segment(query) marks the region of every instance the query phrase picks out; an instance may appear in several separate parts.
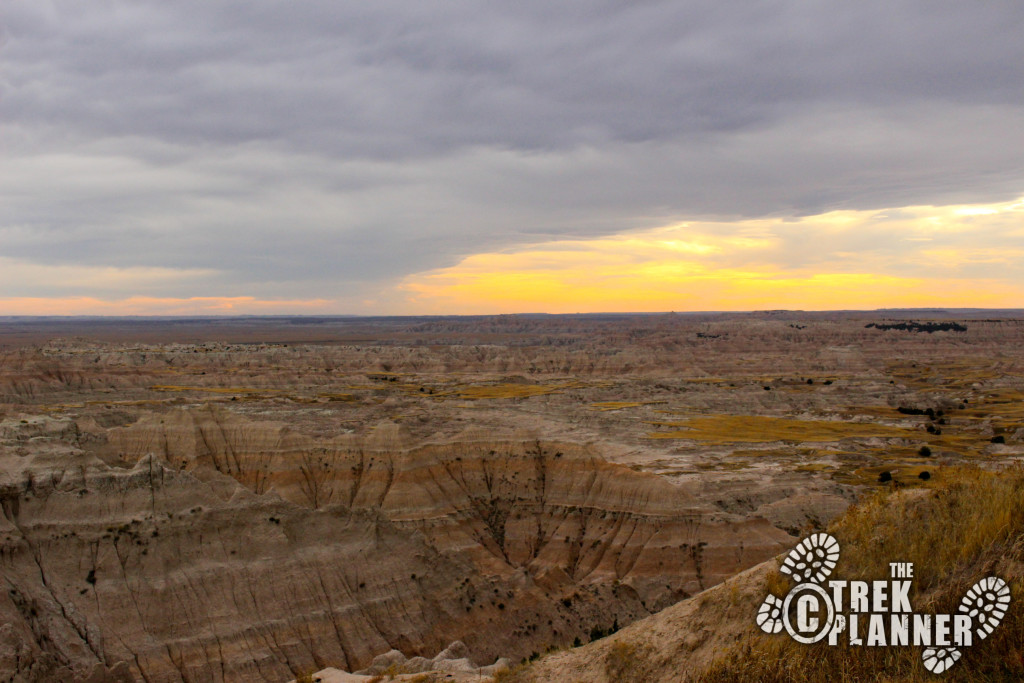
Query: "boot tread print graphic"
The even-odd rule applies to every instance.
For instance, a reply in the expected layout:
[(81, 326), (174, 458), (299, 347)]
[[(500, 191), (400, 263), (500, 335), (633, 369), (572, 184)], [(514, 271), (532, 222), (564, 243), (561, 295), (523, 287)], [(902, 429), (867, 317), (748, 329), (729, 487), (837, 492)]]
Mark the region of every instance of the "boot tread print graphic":
[[(788, 553), (779, 570), (782, 573), (790, 575), (798, 584), (809, 582), (821, 583), (829, 576), (835, 567), (839, 557), (839, 542), (828, 533), (816, 533), (800, 542), (795, 548)], [(782, 611), (783, 601), (770, 593), (761, 604), (755, 621), (764, 633), (773, 634), (780, 633), (784, 627)]]
[[(974, 632), (978, 640), (983, 640), (998, 627), (1006, 613), (1010, 602), (1010, 591), (1004, 580), (998, 577), (986, 577), (973, 585), (961, 600), (959, 611), (971, 617)], [(958, 647), (942, 647), (940, 648), (927, 648), (922, 652), (924, 667), (933, 673), (939, 674), (949, 669), (963, 655)]]
[(783, 622), (781, 612), (783, 601), (770, 593), (762, 603), (758, 611), (756, 623), (765, 633), (774, 634), (780, 633), (783, 629)]
[(787, 556), (780, 568), (780, 572), (791, 575), (798, 584), (807, 582), (822, 583), (831, 573), (835, 567), (839, 557), (839, 545), (837, 540), (829, 534), (823, 533), (817, 533), (801, 541)]
[(1004, 617), (1010, 601), (1010, 591), (1004, 580), (997, 577), (986, 577), (975, 584), (962, 599), (958, 611), (969, 615), (976, 626), (975, 634), (980, 641), (990, 635), (1001, 622)]
[(922, 652), (923, 663), (926, 669), (932, 673), (939, 674), (949, 669), (962, 656), (962, 652), (957, 647), (940, 647), (938, 648), (927, 648)]
[[(764, 633), (775, 634), (788, 630), (793, 638), (800, 639), (790, 629), (783, 611), (794, 590), (799, 590), (802, 584), (823, 585), (836, 566), (840, 552), (838, 540), (826, 533), (816, 533), (801, 542), (787, 554), (778, 571), (791, 576), (798, 585), (785, 600), (769, 593), (758, 609), (756, 623)], [(986, 577), (975, 583), (962, 598), (958, 609), (960, 613), (971, 618), (970, 624), (977, 641), (983, 640), (994, 632), (1006, 615), (1011, 599), (1010, 591), (1005, 581), (998, 577)], [(963, 655), (962, 646), (925, 647), (922, 653), (923, 666), (930, 672), (940, 674), (950, 669)], [(845, 631), (846, 621), (842, 615), (836, 614), (837, 632)]]

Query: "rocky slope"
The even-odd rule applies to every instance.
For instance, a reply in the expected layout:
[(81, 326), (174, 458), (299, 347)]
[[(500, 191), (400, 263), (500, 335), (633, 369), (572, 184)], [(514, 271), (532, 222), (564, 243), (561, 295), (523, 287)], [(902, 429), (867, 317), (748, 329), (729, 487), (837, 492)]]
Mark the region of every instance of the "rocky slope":
[[(833, 646), (827, 638), (811, 644), (798, 642), (784, 632), (767, 635), (758, 626), (759, 609), (769, 593), (783, 598), (797, 583), (778, 569), (789, 561), (785, 554), (756, 566), (704, 592), (636, 622), (613, 635), (580, 647), (553, 653), (519, 669), (504, 679), (517, 683), (647, 683), (779, 681), (857, 683), (868, 680), (926, 682), (941, 680), (963, 682), (1024, 680), (1021, 644), (1024, 640), (1024, 617), (1019, 606), (1024, 589), (1024, 471), (1019, 467), (997, 468), (994, 472), (973, 466), (949, 468), (932, 490), (896, 488), (866, 498), (831, 524), (828, 529), (842, 549), (827, 581), (883, 580), (892, 576), (894, 557), (913, 566), (913, 579), (906, 595), (914, 615), (971, 614), (974, 637), (968, 647), (929, 648), (918, 645), (850, 645), (851, 626)], [(857, 616), (847, 595), (836, 608), (850, 620)]]
[(101, 460), (70, 445), (84, 433), (76, 423), (55, 420), (7, 421), (4, 464), (2, 572), (9, 587), (4, 608), (8, 642), (17, 643), (7, 672), (48, 676), (126, 662), (132, 675), (148, 681), (277, 680), (332, 665), (353, 671), (388, 649), (427, 655), (460, 638), (485, 661), (503, 654), (517, 658), (627, 623), (701, 589), (783, 548), (790, 538), (762, 520), (736, 520), (694, 505), (676, 488), (654, 476), (607, 463), (577, 445), (534, 442), (461, 442), (392, 450), (394, 438), (314, 442), (274, 423), (255, 423), (209, 408), (171, 411), (110, 432)]
[(776, 560), (768, 560), (700, 594), (634, 623), (613, 635), (584, 646), (551, 654), (515, 674), (510, 680), (519, 683), (674, 683), (698, 680), (704, 669), (730, 646), (756, 629), (753, 618), (764, 596), (767, 580), (777, 567)]

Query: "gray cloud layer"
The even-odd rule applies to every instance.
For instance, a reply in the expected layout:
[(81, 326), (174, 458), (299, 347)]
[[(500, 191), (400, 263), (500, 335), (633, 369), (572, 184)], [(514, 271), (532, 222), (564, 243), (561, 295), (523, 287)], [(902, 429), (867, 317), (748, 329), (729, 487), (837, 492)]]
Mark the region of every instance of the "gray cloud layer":
[[(596, 236), (688, 218), (804, 215), (822, 210), (1008, 199), (1024, 191), (1024, 4), (1014, 1), (895, 0), (834, 3), (799, 1), (423, 3), (406, 0), (226, 3), (220, 0), (66, 2), (46, 0), (10, 0), (0, 16), (0, 132), (7, 148), (0, 166), (0, 256), (26, 263), (210, 270), (208, 274), (152, 285), (150, 295), (365, 296), (406, 274), (454, 263), (461, 255), (554, 237)], [(108, 286), (28, 281), (6, 285), (0, 296), (130, 294)]]

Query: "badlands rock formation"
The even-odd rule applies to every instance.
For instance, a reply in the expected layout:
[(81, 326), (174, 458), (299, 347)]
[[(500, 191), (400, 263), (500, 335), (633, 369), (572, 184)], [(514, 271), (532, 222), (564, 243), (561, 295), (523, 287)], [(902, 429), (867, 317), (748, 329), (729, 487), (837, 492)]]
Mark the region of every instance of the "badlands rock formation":
[(147, 680), (279, 680), (331, 664), (350, 670), (361, 668), (383, 650), (429, 655), (459, 637), (480, 657), (520, 656), (626, 623), (698, 591), (784, 548), (790, 537), (763, 520), (741, 520), (698, 506), (659, 477), (608, 463), (572, 444), (463, 442), (396, 451), (374, 449), (373, 443), (316, 443), (277, 424), (249, 423), (218, 409), (176, 409), (111, 432), (103, 454), (118, 467), (63, 444), (77, 432), (74, 423), (50, 420), (8, 423), (9, 446), (29, 453), (8, 455), (4, 463), (2, 552), (9, 599), (4, 607), (9, 639), (21, 644), (11, 672), (83, 671), (127, 661), (132, 674)]
[[(864, 318), (766, 315), (758, 317), (522, 318), (331, 322), (211, 322), (85, 325), (9, 324), (0, 333), (0, 455), (0, 567), (7, 589), (0, 601), (0, 678), (25, 680), (284, 681), (318, 670), (359, 671), (390, 650), (432, 660), (453, 641), (462, 641), (476, 664), (520, 659), (602, 635), (689, 597), (786, 548), (802, 530), (826, 523), (885, 471), (900, 485), (928, 485), (920, 475), (964, 459), (999, 462), (1021, 456), (1020, 332), (1015, 320), (966, 321), (964, 332), (866, 328)], [(48, 343), (39, 333), (66, 335)]]
[(337, 504), (349, 510), (378, 513), (400, 527), (423, 535), (432, 547), (444, 552), (468, 555), (479, 569), (498, 575), (510, 568), (524, 570), (549, 586), (602, 585), (614, 581), (635, 592), (645, 609), (658, 608), (714, 584), (789, 540), (763, 519), (744, 520), (702, 505), (658, 477), (610, 464), (579, 445), (540, 442), (457, 441), (402, 450), (387, 447), (400, 439), (386, 437), (389, 425), (380, 425), (374, 438), (318, 442), (290, 432), (285, 425), (247, 422), (221, 410), (209, 409), (172, 411), (111, 432), (108, 452), (131, 464), (151, 453), (188, 471), (209, 468), (236, 479), (256, 494), (272, 491), (291, 502), (316, 509)]

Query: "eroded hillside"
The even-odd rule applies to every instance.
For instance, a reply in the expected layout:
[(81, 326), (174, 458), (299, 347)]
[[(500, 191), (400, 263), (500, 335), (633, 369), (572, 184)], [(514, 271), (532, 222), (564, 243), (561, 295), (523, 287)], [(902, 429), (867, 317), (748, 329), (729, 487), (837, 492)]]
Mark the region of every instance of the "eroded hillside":
[[(543, 443), (460, 442), (396, 451), (349, 443), (318, 444), (279, 425), (247, 422), (223, 410), (179, 409), (112, 431), (104, 453), (116, 452), (125, 467), (112, 466), (58, 441), (41, 454), (7, 457), (4, 499), (9, 614), (37, 666), (129, 662), (133, 672), (150, 680), (213, 678), (278, 680), (331, 663), (351, 670), (368, 664), (374, 655), (392, 648), (415, 654), (433, 653), (458, 638), (479, 657), (517, 656), (624, 624), (696, 592), (784, 548), (790, 537), (763, 520), (746, 520), (701, 507), (660, 478), (606, 462), (575, 446)], [(41, 446), (40, 439), (29, 424), (8, 426), (13, 442)], [(39, 426), (51, 433), (75, 435), (76, 426), (51, 420)]]

